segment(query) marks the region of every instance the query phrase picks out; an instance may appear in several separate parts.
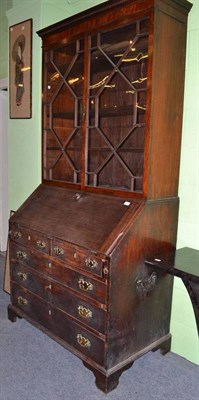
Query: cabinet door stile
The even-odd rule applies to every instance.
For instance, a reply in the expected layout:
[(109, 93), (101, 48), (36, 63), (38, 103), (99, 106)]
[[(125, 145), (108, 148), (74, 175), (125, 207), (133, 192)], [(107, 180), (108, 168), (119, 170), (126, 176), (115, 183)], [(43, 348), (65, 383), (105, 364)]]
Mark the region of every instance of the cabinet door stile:
[(148, 50), (148, 71), (147, 90), (146, 113), (146, 128), (145, 137), (144, 160), (144, 168), (145, 174), (144, 172), (143, 187), (143, 197), (146, 198), (147, 196), (148, 183), (149, 179), (149, 174), (150, 172), (148, 167), (149, 161), (148, 159), (149, 157), (150, 148), (149, 148), (151, 125), (150, 126), (151, 114), (151, 109), (152, 89), (152, 85), (153, 63), (153, 57), (154, 35), (154, 11), (152, 10), (150, 11), (149, 20), (149, 27)]
[(87, 134), (87, 131), (89, 107), (88, 91), (89, 79), (88, 72), (89, 70), (90, 62), (88, 54), (88, 45), (89, 39), (87, 35), (84, 38), (84, 80), (83, 101), (83, 108), (82, 129), (82, 152), (81, 157), (82, 155), (81, 162), (82, 169), (81, 180), (81, 187), (83, 191), (85, 184), (85, 167), (87, 164), (87, 156), (88, 158), (87, 146), (88, 146), (86, 138)]

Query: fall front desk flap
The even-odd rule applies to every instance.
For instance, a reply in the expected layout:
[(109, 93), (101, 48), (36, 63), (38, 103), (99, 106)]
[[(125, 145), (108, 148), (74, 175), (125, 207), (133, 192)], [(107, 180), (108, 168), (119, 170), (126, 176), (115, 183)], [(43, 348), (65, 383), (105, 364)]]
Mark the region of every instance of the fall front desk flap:
[(139, 213), (145, 204), (142, 202), (102, 195), (79, 191), (44, 185), (40, 185), (36, 190), (17, 211), (11, 218), (11, 222), (27, 228), (42, 232), (50, 237), (57, 237), (68, 242), (98, 251), (109, 252), (111, 248), (128, 229), (129, 224)]

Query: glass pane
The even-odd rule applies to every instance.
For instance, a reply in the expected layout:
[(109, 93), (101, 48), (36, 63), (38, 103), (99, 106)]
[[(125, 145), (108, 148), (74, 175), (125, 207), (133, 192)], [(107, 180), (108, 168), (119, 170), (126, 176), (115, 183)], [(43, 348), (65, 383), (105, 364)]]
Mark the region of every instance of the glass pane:
[(90, 95), (94, 95), (98, 93), (104, 86), (104, 85), (108, 84), (108, 80), (112, 73), (113, 73), (113, 69), (112, 65), (105, 55), (97, 49), (91, 52), (91, 59), (90, 84), (89, 88), (90, 92)]
[(126, 26), (102, 33), (90, 38), (90, 65), (89, 98), (88, 139), (88, 160), (86, 168), (87, 184), (97, 186), (134, 191), (141, 191), (143, 182), (144, 149), (145, 141), (145, 126), (148, 58), (148, 19), (143, 19)]
[(145, 127), (143, 126), (137, 126), (132, 130), (131, 130), (129, 135), (127, 135), (125, 140), (123, 142), (119, 149), (121, 151), (132, 151), (130, 152), (137, 151), (143, 151), (144, 147), (145, 133)]
[(104, 139), (104, 138), (97, 129), (91, 129), (89, 130), (88, 141), (88, 164), (87, 169), (89, 173), (95, 173), (102, 168), (108, 157), (109, 157), (113, 154), (112, 153), (110, 149), (107, 145)]
[(65, 147), (65, 151), (68, 156), (73, 164), (76, 172), (80, 172), (81, 170), (81, 157), (82, 139), (81, 130), (76, 130), (73, 134), (71, 138), (67, 143)]
[(71, 68), (74, 62), (76, 56), (77, 44), (78, 43), (74, 42), (64, 47), (59, 48), (53, 51), (53, 63), (58, 71), (61, 73), (62, 77), (69, 74), (66, 73), (71, 69)]
[(82, 97), (83, 95), (83, 83), (84, 79), (83, 74), (83, 54), (79, 55), (69, 73), (67, 77), (67, 82), (70, 86), (71, 90), (77, 95), (75, 96)]
[(135, 100), (133, 91), (131, 90), (131, 86), (117, 73), (105, 88), (99, 97), (99, 116), (98, 123), (100, 128), (106, 135), (109, 139), (112, 145), (116, 147), (126, 135), (132, 126), (134, 122), (134, 106)]
[(126, 54), (122, 59), (121, 66), (120, 68), (123, 73), (128, 79), (135, 88), (136, 89), (145, 88), (146, 90), (147, 76), (147, 72), (148, 50), (148, 45), (147, 38), (145, 37), (141, 37), (141, 38), (137, 40), (135, 44), (131, 47), (131, 51)]
[(138, 92), (137, 101), (137, 106), (136, 104), (137, 110), (137, 120), (138, 124), (142, 124), (145, 123), (146, 109), (146, 91), (141, 90), (141, 91)]
[(53, 131), (49, 130), (48, 129), (45, 136), (44, 135), (46, 153), (44, 159), (44, 175), (45, 179), (50, 179), (51, 173), (54, 166), (58, 160), (61, 156), (62, 155), (60, 143)]
[(50, 103), (53, 97), (59, 89), (63, 81), (62, 80), (61, 76), (57, 71), (52, 64), (48, 64), (47, 71), (47, 86), (46, 95), (46, 99), (45, 99), (47, 103)]
[(65, 137), (65, 132), (69, 130), (69, 131), (74, 127), (75, 109), (75, 100), (72, 94), (68, 88), (67, 88), (64, 83), (63, 85), (52, 104), (52, 112), (53, 120), (52, 125), (54, 129), (58, 134), (59, 132), (61, 136)]
[(98, 185), (101, 186), (109, 188), (114, 187), (118, 189), (127, 190), (131, 190), (131, 176), (121, 163), (116, 156), (113, 156), (101, 171), (99, 172), (98, 177)]
[(109, 59), (110, 59), (116, 66), (119, 60), (120, 62), (124, 59), (126, 54), (130, 54), (131, 55), (134, 44), (137, 40), (137, 26), (136, 21), (135, 23), (107, 32), (101, 34), (100, 46), (103, 52), (105, 52)]
[(70, 182), (74, 180), (74, 170), (73, 168), (64, 156), (62, 155), (58, 161), (55, 165), (52, 170), (52, 180), (65, 181)]

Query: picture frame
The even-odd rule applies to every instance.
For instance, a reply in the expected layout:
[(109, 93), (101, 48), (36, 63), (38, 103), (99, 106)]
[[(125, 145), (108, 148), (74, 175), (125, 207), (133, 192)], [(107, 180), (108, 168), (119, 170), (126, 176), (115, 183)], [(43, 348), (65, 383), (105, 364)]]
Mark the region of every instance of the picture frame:
[(9, 88), (10, 110), (10, 118), (13, 119), (19, 119), (17, 118), (27, 119), (32, 117), (32, 19), (29, 19), (9, 27)]

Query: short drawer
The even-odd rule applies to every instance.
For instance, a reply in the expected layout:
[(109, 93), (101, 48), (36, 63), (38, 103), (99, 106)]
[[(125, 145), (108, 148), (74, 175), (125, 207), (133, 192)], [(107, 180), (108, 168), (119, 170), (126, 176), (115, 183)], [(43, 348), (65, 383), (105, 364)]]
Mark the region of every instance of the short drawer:
[(74, 267), (82, 269), (90, 272), (93, 274), (100, 276), (104, 276), (108, 274), (108, 259), (105, 255), (93, 252), (72, 244), (54, 239), (53, 238), (52, 247), (52, 256), (60, 260), (65, 261)]
[(39, 324), (57, 337), (61, 339), (72, 348), (78, 350), (80, 358), (89, 357), (92, 360), (102, 365), (104, 362), (105, 342), (101, 339), (90, 332), (88, 330), (77, 323), (67, 318), (67, 315), (62, 311), (52, 306), (26, 289), (13, 282), (12, 287), (12, 304), (16, 307), (22, 310), (27, 317)]
[(15, 264), (11, 264), (11, 280), (15, 283), (17, 283), (22, 286), (64, 311), (71, 316), (76, 319), (90, 327), (102, 333), (106, 332), (105, 331), (105, 322), (106, 312), (101, 308), (96, 307), (83, 299), (79, 297), (65, 287), (37, 273), (32, 272), (32, 270), (22, 265)]
[(33, 268), (38, 271), (43, 272), (48, 271), (49, 265), (49, 258), (50, 257), (45, 254), (46, 253), (42, 254), (40, 252), (28, 247), (23, 246), (23, 244), (10, 241), (9, 245), (10, 253), (10, 262), (13, 263), (19, 263)]
[(22, 227), (19, 227), (14, 224), (10, 224), (10, 228), (9, 233), (10, 239), (16, 242), (34, 249), (38, 250), (47, 254), (49, 254), (50, 242), (49, 238), (39, 232), (30, 230)]
[(14, 243), (10, 243), (10, 251), (11, 263), (25, 265), (32, 268), (36, 271), (46, 274), (50, 278), (56, 280), (63, 285), (68, 287), (78, 292), (82, 295), (95, 300), (103, 304), (107, 303), (106, 302), (107, 286), (105, 282), (101, 282), (93, 278), (87, 276), (79, 272), (75, 271), (70, 268), (66, 267), (64, 263), (60, 263), (45, 255), (46, 254), (41, 255), (37, 252), (29, 249), (24, 246), (18, 246)]

